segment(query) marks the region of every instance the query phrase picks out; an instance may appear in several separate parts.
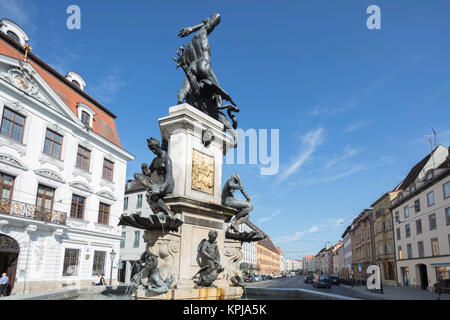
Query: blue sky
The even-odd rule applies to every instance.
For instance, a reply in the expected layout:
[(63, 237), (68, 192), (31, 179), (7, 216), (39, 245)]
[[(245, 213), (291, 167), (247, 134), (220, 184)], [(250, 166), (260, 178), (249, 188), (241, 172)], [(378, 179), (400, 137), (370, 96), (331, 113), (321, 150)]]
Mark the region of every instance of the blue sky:
[[(128, 165), (128, 177), (140, 169), (140, 163), (152, 159), (144, 140), (151, 136), (159, 137), (158, 118), (167, 115), (169, 107), (176, 103), (176, 93), (183, 79), (183, 74), (171, 59), (179, 45), (189, 39), (179, 39), (176, 35), (181, 28), (199, 23), (214, 12), (222, 13), (222, 22), (210, 37), (213, 67), (221, 84), (231, 95), (241, 109), (238, 115), (240, 127), (244, 129), (280, 129), (280, 172), (273, 176), (261, 176), (258, 165), (228, 165), (224, 167), (224, 177), (239, 172), (255, 205), (251, 220), (263, 228), (288, 256), (294, 258), (317, 252), (328, 241), (337, 241), (352, 218), (401, 181), (410, 168), (431, 150), (426, 137), (434, 127), (438, 133), (438, 144), (450, 145), (449, 105), (450, 91), (450, 2), (444, 1), (231, 1), (131, 1), (0, 0), (0, 14), (19, 23), (29, 35), (33, 52), (64, 75), (72, 69), (81, 74), (87, 82), (86, 91), (103, 103), (118, 116), (117, 123), (123, 146), (137, 157)], [(67, 30), (66, 25), (66, 9), (72, 3), (81, 7), (81, 30)], [(366, 26), (366, 9), (371, 3), (381, 7), (381, 30), (368, 30)]]

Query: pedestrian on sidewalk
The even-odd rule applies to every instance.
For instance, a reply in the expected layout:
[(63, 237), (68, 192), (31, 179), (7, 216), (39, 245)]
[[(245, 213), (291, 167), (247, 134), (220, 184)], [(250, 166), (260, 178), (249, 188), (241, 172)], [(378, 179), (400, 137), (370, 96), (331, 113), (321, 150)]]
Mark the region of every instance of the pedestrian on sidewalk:
[(440, 282), (436, 282), (433, 286), (434, 290), (437, 294), (437, 300), (440, 300), (440, 297), (442, 292), (442, 288), (440, 284)]
[(9, 278), (7, 277), (6, 273), (2, 273), (2, 277), (0, 279), (0, 296), (7, 296)]

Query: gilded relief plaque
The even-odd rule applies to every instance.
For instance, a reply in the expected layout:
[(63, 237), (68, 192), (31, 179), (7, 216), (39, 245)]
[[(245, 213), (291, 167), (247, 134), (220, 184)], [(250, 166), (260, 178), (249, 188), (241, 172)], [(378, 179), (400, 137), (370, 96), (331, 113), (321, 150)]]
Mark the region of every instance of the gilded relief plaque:
[(191, 185), (192, 189), (204, 192), (210, 194), (214, 194), (214, 157), (209, 156), (198, 151), (193, 148), (192, 159), (192, 180)]

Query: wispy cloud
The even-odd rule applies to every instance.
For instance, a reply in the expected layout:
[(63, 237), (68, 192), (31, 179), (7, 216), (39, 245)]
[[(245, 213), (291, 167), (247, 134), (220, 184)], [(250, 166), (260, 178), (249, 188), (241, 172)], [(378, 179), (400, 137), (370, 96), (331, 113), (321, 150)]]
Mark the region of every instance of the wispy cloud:
[(350, 169), (335, 175), (328, 177), (323, 178), (322, 181), (325, 182), (331, 182), (348, 176), (361, 171), (364, 170), (365, 166), (363, 165), (359, 165)]
[(345, 222), (349, 219), (338, 218), (332, 219), (327, 221), (326, 223), (314, 225), (308, 229), (299, 231), (273, 240), (278, 243), (283, 243), (296, 241), (300, 240), (305, 236), (323, 232), (330, 233), (338, 231), (344, 227), (345, 227)]
[(342, 113), (360, 105), (361, 100), (369, 94), (378, 88), (383, 86), (385, 84), (391, 79), (393, 75), (392, 74), (382, 77), (375, 81), (371, 83), (364, 88), (358, 93), (350, 97), (346, 102), (339, 106), (335, 107), (327, 107), (317, 106), (308, 114), (315, 116), (320, 116), (322, 115), (330, 117)]
[(344, 131), (345, 133), (349, 133), (357, 130), (368, 126), (370, 122), (371, 121), (366, 120), (362, 120), (357, 122), (356, 122), (345, 128)]
[(357, 155), (359, 152), (365, 148), (353, 148), (349, 146), (346, 146), (341, 155), (332, 154), (332, 159), (328, 161), (325, 165), (325, 168), (329, 168), (335, 165), (340, 162), (348, 159)]
[(261, 224), (265, 222), (267, 222), (271, 220), (282, 212), (281, 210), (278, 210), (274, 211), (271, 215), (264, 217), (260, 218), (258, 221), (259, 224)]
[(313, 154), (316, 150), (319, 145), (324, 142), (324, 133), (325, 131), (322, 127), (317, 129), (309, 132), (302, 137), (302, 142), (303, 148), (300, 154), (297, 155), (297, 156), (291, 165), (279, 175), (278, 182), (284, 181), (297, 171)]
[(90, 90), (95, 98), (103, 102), (109, 103), (109, 102), (113, 101), (119, 90), (123, 88), (126, 84), (126, 83), (120, 73), (120, 69), (116, 66), (115, 66), (108, 75), (101, 78), (100, 82), (94, 85)]
[(33, 2), (29, 1), (26, 3), (22, 0), (0, 0), (0, 11), (3, 17), (7, 18), (15, 22), (21, 26), (27, 29), (26, 32), (30, 34), (34, 33), (36, 31), (36, 27), (34, 23), (34, 17), (36, 13), (36, 8)]

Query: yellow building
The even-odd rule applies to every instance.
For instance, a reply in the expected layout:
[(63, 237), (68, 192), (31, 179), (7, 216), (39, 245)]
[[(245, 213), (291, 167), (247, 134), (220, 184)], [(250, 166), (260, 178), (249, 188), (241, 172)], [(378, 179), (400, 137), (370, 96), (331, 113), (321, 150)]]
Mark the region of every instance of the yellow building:
[(257, 243), (257, 262), (260, 275), (277, 275), (281, 274), (280, 266), (281, 260), (281, 255), (269, 237), (258, 242)]
[(385, 194), (372, 204), (372, 208), (375, 216), (374, 226), (375, 240), (376, 264), (380, 267), (381, 271), (383, 284), (396, 286), (397, 283), (396, 278), (396, 272), (395, 253), (394, 238), (392, 214), (390, 209), (391, 201), (396, 197), (398, 192), (389, 192)]

